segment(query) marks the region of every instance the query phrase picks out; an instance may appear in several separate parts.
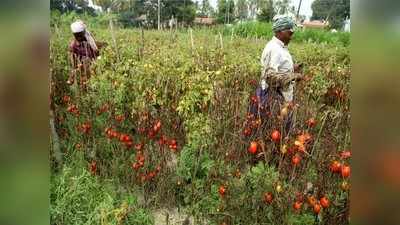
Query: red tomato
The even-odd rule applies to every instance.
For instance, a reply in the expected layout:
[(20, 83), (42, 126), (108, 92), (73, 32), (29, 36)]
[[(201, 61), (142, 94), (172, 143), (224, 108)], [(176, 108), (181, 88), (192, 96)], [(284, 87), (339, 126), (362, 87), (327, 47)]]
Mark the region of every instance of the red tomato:
[(140, 165), (137, 163), (133, 163), (132, 166), (133, 169), (136, 170), (140, 169)]
[(300, 156), (296, 155), (292, 157), (292, 164), (296, 166), (300, 164), (301, 158)]
[(321, 210), (321, 206), (319, 204), (315, 204), (313, 208), (313, 210), (315, 214), (319, 214), (320, 210)]
[(161, 128), (161, 121), (158, 120), (155, 124), (154, 123), (153, 130), (154, 132), (158, 132)]
[(350, 166), (345, 166), (344, 164), (341, 168), (341, 173), (342, 177), (346, 178), (350, 176)]
[(136, 144), (135, 147), (135, 149), (139, 151), (142, 150), (143, 146), (143, 145), (141, 142), (140, 144)]
[(64, 96), (63, 97), (63, 102), (66, 103), (70, 102), (71, 99), (70, 96), (66, 95)]
[(95, 161), (92, 161), (90, 164), (90, 172), (93, 174), (95, 174), (97, 170), (97, 165)]
[(296, 201), (293, 205), (293, 207), (296, 211), (301, 209), (302, 203), (303, 202)]
[(308, 203), (310, 206), (314, 206), (316, 203), (317, 202), (314, 196), (311, 196), (306, 199), (308, 199)]
[(306, 121), (307, 126), (312, 127), (314, 127), (316, 124), (316, 120), (313, 118), (311, 118)]
[(330, 203), (329, 202), (328, 198), (325, 196), (320, 199), (320, 203), (323, 208), (328, 208)]
[(125, 116), (123, 115), (116, 115), (115, 118), (116, 121), (121, 122), (125, 119)]
[(258, 102), (258, 98), (255, 96), (251, 96), (251, 102), (255, 104)]
[(273, 200), (273, 196), (271, 192), (266, 192), (264, 195), (264, 202), (270, 204), (271, 204)]
[(272, 140), (277, 143), (278, 142), (280, 141), (281, 135), (279, 131), (278, 130), (274, 130), (271, 135)]
[(221, 197), (225, 197), (224, 196), (226, 192), (226, 189), (222, 184), (219, 188), (219, 193)]
[(341, 171), (341, 163), (340, 163), (337, 161), (333, 161), (330, 166), (330, 170), (334, 173), (340, 173)]
[(251, 143), (249, 149), (248, 147), (248, 152), (252, 154), (256, 154), (257, 152), (258, 143), (254, 141), (252, 142)]
[(249, 128), (245, 128), (244, 132), (242, 133), (246, 136), (250, 136), (251, 134), (251, 129)]

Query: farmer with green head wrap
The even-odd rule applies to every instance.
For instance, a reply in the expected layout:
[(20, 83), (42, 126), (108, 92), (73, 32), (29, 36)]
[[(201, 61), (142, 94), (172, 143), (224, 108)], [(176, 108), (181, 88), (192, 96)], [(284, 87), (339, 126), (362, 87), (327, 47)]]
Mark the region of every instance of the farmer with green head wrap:
[[(259, 99), (259, 108), (265, 108), (274, 115), (277, 116), (282, 108), (292, 105), (295, 81), (302, 79), (301, 70), (301, 64), (294, 64), (292, 57), (288, 50), (288, 45), (290, 42), (295, 31), (296, 24), (289, 16), (279, 16), (274, 19), (272, 28), (274, 32), (274, 36), (266, 45), (263, 51), (261, 58), (262, 71), (261, 76), (261, 87), (257, 89), (256, 93)], [(291, 128), (291, 113), (287, 118), (287, 128)]]

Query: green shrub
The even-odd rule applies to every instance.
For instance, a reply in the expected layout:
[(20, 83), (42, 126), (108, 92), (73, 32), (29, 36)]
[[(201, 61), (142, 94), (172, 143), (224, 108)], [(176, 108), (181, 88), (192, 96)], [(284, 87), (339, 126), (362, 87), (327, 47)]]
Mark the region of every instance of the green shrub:
[(118, 196), (109, 184), (103, 184), (99, 182), (97, 177), (92, 176), (88, 171), (84, 169), (80, 170), (80, 174), (75, 173), (71, 168), (67, 167), (59, 174), (52, 175), (51, 186), (50, 207), (51, 223), (56, 225), (73, 224), (79, 225), (108, 224), (131, 224), (146, 225), (154, 223), (152, 217), (144, 210), (138, 207), (136, 198), (131, 195)]

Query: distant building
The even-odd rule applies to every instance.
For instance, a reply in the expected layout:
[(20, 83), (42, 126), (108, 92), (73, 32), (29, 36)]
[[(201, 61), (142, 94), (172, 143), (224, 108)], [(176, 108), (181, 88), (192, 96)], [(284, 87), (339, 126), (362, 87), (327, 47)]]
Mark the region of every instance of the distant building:
[(194, 21), (195, 24), (200, 25), (205, 25), (209, 26), (215, 24), (216, 22), (214, 18), (208, 17), (196, 17)]
[(327, 21), (314, 20), (312, 21), (305, 21), (301, 24), (303, 28), (309, 28), (324, 29), (328, 27), (329, 26), (329, 22)]

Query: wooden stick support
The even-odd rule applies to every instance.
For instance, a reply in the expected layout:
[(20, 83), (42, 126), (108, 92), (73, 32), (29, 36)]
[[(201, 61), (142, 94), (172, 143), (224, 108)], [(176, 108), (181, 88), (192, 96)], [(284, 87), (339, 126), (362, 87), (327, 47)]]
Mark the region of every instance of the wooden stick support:
[(221, 49), (223, 49), (223, 42), (222, 35), (219, 31), (220, 43)]

